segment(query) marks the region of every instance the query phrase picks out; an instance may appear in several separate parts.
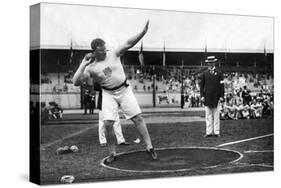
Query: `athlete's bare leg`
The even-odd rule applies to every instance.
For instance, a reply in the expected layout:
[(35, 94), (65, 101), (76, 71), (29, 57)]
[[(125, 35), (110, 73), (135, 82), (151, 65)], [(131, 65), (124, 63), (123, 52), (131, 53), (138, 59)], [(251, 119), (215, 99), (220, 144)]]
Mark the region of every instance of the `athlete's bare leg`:
[(107, 142), (107, 146), (110, 154), (116, 155), (116, 142), (117, 144), (116, 138), (113, 127), (114, 121), (110, 120), (106, 120), (104, 121), (105, 131), (106, 129), (105, 133)]
[(150, 137), (149, 133), (147, 129), (147, 127), (145, 123), (145, 122), (140, 114), (137, 115), (130, 119), (134, 122), (134, 123), (138, 131), (142, 137), (142, 138), (144, 141), (148, 150), (152, 148), (153, 148)]

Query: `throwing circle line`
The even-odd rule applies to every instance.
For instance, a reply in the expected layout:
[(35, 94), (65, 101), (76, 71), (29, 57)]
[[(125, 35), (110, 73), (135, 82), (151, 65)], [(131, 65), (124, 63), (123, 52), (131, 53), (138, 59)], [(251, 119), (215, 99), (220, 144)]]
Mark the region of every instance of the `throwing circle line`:
[[(107, 156), (101, 160), (100, 165), (106, 168), (113, 170), (121, 171), (126, 172), (139, 173), (137, 172), (146, 173), (161, 173), (176, 172), (180, 172), (189, 171), (197, 169), (204, 169), (215, 168), (220, 166), (225, 165), (225, 163), (211, 166), (202, 167), (186, 168), (174, 170), (135, 170), (123, 169), (109, 166), (104, 163), (105, 161), (109, 156)], [(224, 149), (215, 147), (170, 147), (168, 148), (158, 148), (154, 150), (158, 151), (157, 150), (177, 149), (205, 149), (214, 150), (227, 151), (235, 153), (239, 155), (240, 156), (236, 159), (227, 163), (231, 164), (235, 163), (238, 161), (242, 159), (244, 155), (241, 153), (237, 151), (228, 149)], [(144, 152), (147, 150), (134, 150), (136, 151), (124, 152), (116, 154), (117, 157), (124, 154), (128, 154), (133, 153), (145, 151)]]
[(275, 135), (272, 133), (270, 134), (269, 134), (261, 136), (254, 137), (246, 139), (240, 140), (235, 141), (222, 144), (215, 146), (217, 147), (221, 147), (231, 145), (240, 143), (249, 141), (256, 140), (262, 138), (269, 137)]

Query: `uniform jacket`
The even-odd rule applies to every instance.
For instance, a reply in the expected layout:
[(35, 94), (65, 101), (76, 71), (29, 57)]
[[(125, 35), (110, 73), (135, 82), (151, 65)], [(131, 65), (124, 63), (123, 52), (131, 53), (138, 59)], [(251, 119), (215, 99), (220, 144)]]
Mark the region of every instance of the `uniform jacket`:
[(214, 73), (210, 73), (212, 72), (208, 69), (201, 74), (200, 90), (200, 94), (202, 98), (203, 96), (205, 99), (204, 105), (209, 107), (212, 108), (213, 108), (217, 107), (218, 103), (220, 97), (224, 97), (224, 91), (223, 74), (215, 68)]

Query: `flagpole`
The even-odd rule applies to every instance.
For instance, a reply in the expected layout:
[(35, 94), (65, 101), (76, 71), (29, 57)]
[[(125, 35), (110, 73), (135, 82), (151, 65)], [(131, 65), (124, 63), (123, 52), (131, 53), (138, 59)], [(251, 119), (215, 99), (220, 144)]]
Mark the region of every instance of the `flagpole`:
[(184, 95), (183, 80), (183, 75), (184, 77), (183, 73), (184, 65), (184, 60), (182, 60), (182, 64), (181, 75), (181, 103), (180, 103), (181, 105), (181, 109), (185, 108), (184, 107)]
[(58, 85), (60, 85), (60, 60), (58, 57), (57, 61), (57, 65), (58, 67), (57, 71), (58, 69), (57, 75), (58, 81)]
[(155, 76), (156, 78), (155, 71), (155, 65), (153, 65), (153, 82), (152, 86), (154, 87), (152, 87), (153, 93), (152, 92), (153, 97), (152, 95), (153, 99), (153, 107), (156, 107), (156, 96), (155, 81)]
[(205, 46), (204, 57), (204, 61), (207, 57), (207, 52), (208, 54), (207, 50), (208, 51), (207, 47), (208, 49), (207, 44), (207, 39), (205, 39)]
[(264, 62), (267, 63), (267, 56), (266, 45), (264, 43)]
[(227, 64), (227, 42), (225, 40), (225, 54), (224, 61), (225, 59), (225, 64)]
[(69, 64), (72, 64), (73, 62), (73, 58), (74, 54), (73, 50), (72, 41), (71, 39), (70, 47), (70, 51)]
[(166, 79), (166, 60), (165, 47), (165, 41), (164, 39), (163, 49), (162, 62), (164, 74), (164, 78)]

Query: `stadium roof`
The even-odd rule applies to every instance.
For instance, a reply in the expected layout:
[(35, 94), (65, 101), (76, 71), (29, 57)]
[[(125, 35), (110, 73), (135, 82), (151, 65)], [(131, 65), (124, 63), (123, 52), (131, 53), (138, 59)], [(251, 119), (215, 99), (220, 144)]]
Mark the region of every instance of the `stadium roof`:
[[(30, 43), (31, 49), (41, 48), (46, 49), (69, 49), (72, 42), (72, 49), (90, 49), (90, 42), (93, 38), (100, 37), (106, 41), (109, 48), (120, 44), (130, 37), (141, 31), (147, 19), (151, 20), (148, 32), (143, 39), (143, 46), (144, 50), (155, 51), (162, 51), (165, 42), (165, 51), (184, 51), (203, 52), (206, 47), (209, 52), (243, 52), (264, 53), (265, 49), (267, 53), (273, 53), (274, 47), (274, 17), (249, 16), (229, 15), (202, 13), (170, 11), (121, 8), (92, 6), (42, 3), (32, 8), (40, 8), (40, 16), (38, 14), (39, 10), (31, 9), (31, 26), (40, 26), (40, 34), (31, 27), (31, 38)], [(132, 50), (139, 50), (140, 44), (139, 42)]]

